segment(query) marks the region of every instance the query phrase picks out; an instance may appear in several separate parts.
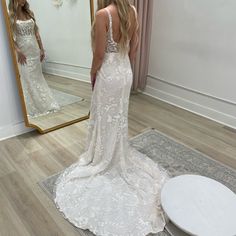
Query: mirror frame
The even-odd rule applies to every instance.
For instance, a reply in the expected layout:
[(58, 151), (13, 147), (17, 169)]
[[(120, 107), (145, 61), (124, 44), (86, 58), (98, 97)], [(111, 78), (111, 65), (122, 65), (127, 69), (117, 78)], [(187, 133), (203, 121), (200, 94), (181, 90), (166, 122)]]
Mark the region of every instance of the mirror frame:
[[(27, 114), (26, 106), (24, 98), (23, 91), (21, 83), (19, 70), (18, 67), (17, 58), (15, 52), (12, 31), (11, 33), (10, 20), (8, 14), (7, 5), (6, 0), (1, 0), (1, 2), (3, 13), (5, 19), (5, 23), (8, 37), (12, 60), (15, 73), (16, 82), (17, 82), (18, 93), (20, 98), (22, 110), (23, 111), (24, 121), (26, 127), (35, 128), (39, 133), (43, 134), (62, 128), (73, 124), (79, 122), (83, 121), (89, 118), (90, 114), (90, 110), (88, 114), (89, 115), (83, 116), (85, 117), (78, 118), (68, 122), (64, 122), (63, 124), (57, 125), (50, 128), (44, 130), (39, 127), (36, 125), (30, 123)], [(94, 6), (94, 0), (90, 0), (90, 12), (91, 26), (94, 20), (94, 11), (95, 13)]]

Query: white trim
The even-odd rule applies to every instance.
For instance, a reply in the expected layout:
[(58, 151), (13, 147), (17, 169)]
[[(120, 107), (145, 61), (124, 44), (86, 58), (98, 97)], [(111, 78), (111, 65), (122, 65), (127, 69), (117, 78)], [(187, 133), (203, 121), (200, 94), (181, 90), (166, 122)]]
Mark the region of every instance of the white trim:
[(235, 101), (231, 101), (226, 99), (211, 95), (211, 94), (200, 92), (202, 91), (195, 90), (182, 85), (177, 84), (172, 82), (166, 81), (162, 78), (158, 77), (158, 78), (152, 75), (148, 75), (148, 77), (153, 79), (156, 80), (160, 81), (166, 84), (167, 84), (187, 90), (194, 93), (206, 96), (207, 97), (215, 99), (221, 101), (231, 104), (236, 105), (236, 102)]
[(88, 79), (88, 77), (86, 75), (70, 72), (62, 70), (50, 68), (44, 68), (43, 72), (49, 74), (63, 77), (79, 81), (85, 82), (89, 82)]
[[(173, 105), (194, 113), (235, 129), (236, 129), (236, 115), (232, 114), (236, 111), (236, 104), (217, 98), (196, 92), (192, 90), (183, 88), (183, 87), (166, 82), (158, 78), (154, 78), (149, 76), (146, 88), (143, 93), (150, 96), (158, 99)], [(220, 107), (224, 107), (224, 110), (218, 108)], [(233, 111), (229, 114), (228, 111)], [(194, 100), (190, 100), (191, 97)]]
[(43, 66), (43, 70), (45, 73), (55, 75), (64, 77), (80, 81), (86, 82), (90, 82), (90, 75), (89, 77), (90, 72), (90, 68), (85, 67), (71, 64), (56, 62), (51, 62), (47, 63), (46, 61)]
[(51, 64), (55, 64), (68, 66), (73, 67), (87, 69), (91, 70), (89, 69), (92, 69), (86, 66), (73, 64), (64, 62), (55, 61), (51, 61), (47, 60), (46, 63)]
[(0, 127), (0, 141), (13, 137), (29, 132), (35, 129), (32, 128), (28, 128), (26, 127), (24, 122), (20, 122), (20, 123), (10, 125), (2, 127)]

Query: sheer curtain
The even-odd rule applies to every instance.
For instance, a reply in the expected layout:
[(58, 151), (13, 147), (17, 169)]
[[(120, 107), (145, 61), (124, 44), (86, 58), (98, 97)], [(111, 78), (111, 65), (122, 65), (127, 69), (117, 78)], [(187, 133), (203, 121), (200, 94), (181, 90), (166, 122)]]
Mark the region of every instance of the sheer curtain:
[(153, 6), (153, 0), (131, 0), (131, 2), (136, 8), (137, 9), (140, 27), (140, 35), (139, 33), (140, 41), (136, 59), (134, 64), (133, 67), (134, 75), (132, 88), (132, 92), (136, 92), (139, 90), (144, 90), (146, 86), (148, 72), (149, 56), (150, 51), (151, 33), (152, 26)]

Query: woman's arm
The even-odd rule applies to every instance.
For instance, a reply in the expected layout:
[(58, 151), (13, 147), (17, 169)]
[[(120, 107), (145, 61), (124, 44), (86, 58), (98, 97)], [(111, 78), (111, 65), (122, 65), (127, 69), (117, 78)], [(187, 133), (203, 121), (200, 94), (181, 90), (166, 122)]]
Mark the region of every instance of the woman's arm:
[(36, 38), (40, 51), (40, 61), (42, 62), (44, 60), (45, 56), (45, 52), (42, 42), (38, 29), (37, 31), (36, 29), (35, 34)]
[(91, 76), (92, 88), (93, 88), (95, 83), (97, 71), (99, 70), (103, 62), (104, 57), (105, 53), (106, 43), (106, 33), (107, 29), (106, 25), (107, 19), (107, 14), (104, 9), (97, 11), (95, 18), (96, 17), (95, 25), (94, 40), (94, 48), (92, 64), (91, 73), (90, 71)]
[(19, 64), (23, 65), (27, 64), (27, 60), (26, 60), (27, 58), (26, 57), (22, 52), (19, 47), (17, 43), (17, 38), (14, 30), (12, 26), (12, 38), (14, 45), (15, 50), (17, 55), (18, 63), (21, 63)]
[(23, 65), (27, 64), (26, 57), (21, 51), (17, 43), (17, 39), (15, 31), (15, 27), (12, 25), (14, 25), (14, 21), (13, 17), (10, 16), (9, 21), (10, 19), (10, 24), (12, 35), (12, 39), (14, 46), (15, 51), (16, 51), (18, 63), (21, 63), (19, 64)]
[[(45, 57), (45, 52), (41, 38), (38, 27), (35, 22), (35, 34), (36, 38), (40, 51), (40, 61), (42, 62)], [(31, 11), (32, 16), (35, 18), (34, 13)]]
[(35, 35), (38, 43), (38, 47), (39, 45), (40, 50), (44, 50), (42, 42), (41, 37), (38, 30), (35, 32)]
[(132, 6), (134, 10), (135, 16), (135, 26), (134, 31), (132, 35), (130, 43), (130, 47), (129, 56), (131, 64), (133, 64), (136, 57), (138, 47), (139, 43), (139, 25), (138, 21), (137, 12), (134, 6)]

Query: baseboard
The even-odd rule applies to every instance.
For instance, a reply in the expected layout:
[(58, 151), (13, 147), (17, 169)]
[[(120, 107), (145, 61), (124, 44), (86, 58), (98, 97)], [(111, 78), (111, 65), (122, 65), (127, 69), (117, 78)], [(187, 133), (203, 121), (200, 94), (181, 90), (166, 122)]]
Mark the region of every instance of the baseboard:
[(157, 79), (159, 78), (148, 77), (148, 81), (144, 94), (151, 96), (168, 103), (189, 111), (217, 122), (232, 128), (236, 130), (236, 106), (232, 103), (207, 96), (206, 95), (187, 90), (169, 83), (170, 82), (166, 83), (162, 80)]
[(26, 127), (24, 122), (22, 122), (24, 121), (20, 122), (16, 124), (6, 126), (2, 127), (0, 127), (0, 141), (13, 137), (29, 132), (35, 129), (31, 128), (28, 128)]
[(88, 68), (71, 65), (62, 64), (50, 62), (51, 63), (45, 63), (43, 67), (43, 71), (46, 73), (50, 74), (64, 77), (68, 78), (85, 82), (89, 82), (90, 80), (90, 75), (89, 77), (90, 71), (90, 69)]

